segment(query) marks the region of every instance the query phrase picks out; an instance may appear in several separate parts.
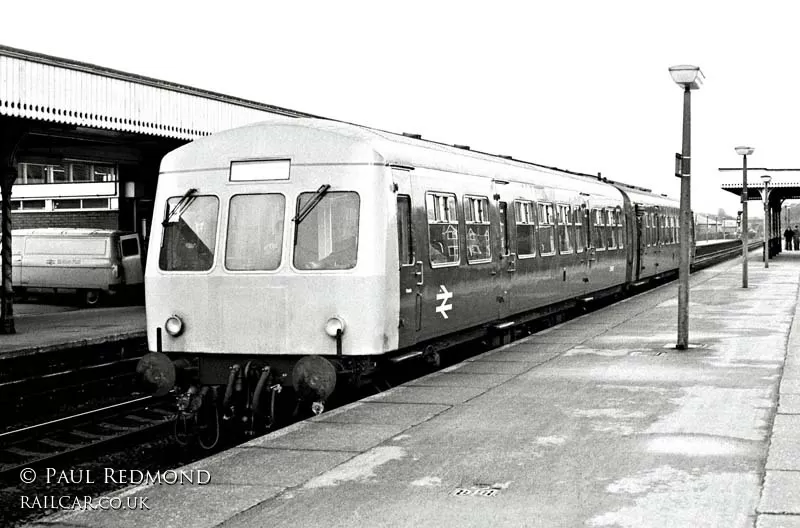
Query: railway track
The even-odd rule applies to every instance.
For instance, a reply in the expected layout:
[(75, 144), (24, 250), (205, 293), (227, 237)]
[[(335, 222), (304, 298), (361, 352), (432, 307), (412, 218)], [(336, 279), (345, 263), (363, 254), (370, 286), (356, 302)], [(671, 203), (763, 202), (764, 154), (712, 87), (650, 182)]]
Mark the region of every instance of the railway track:
[(145, 339), (133, 339), (120, 342), (16, 357), (0, 357), (0, 401), (14, 402), (6, 408), (6, 424), (29, 423), (43, 421), (47, 418), (71, 413), (74, 409), (94, 400), (101, 401), (128, 399), (135, 388), (135, 366), (139, 359), (146, 351)]
[[(693, 270), (701, 269), (712, 265), (741, 255), (741, 240), (733, 240), (728, 243), (723, 243), (697, 247), (694, 261), (692, 265)], [(757, 241), (748, 243), (749, 251), (763, 247), (763, 241)]]
[(0, 479), (12, 478), (16, 477), (16, 471), (46, 462), (51, 463), (60, 458), (76, 455), (80, 452), (159, 428), (166, 428), (172, 424), (174, 415), (174, 398), (168, 396), (159, 398), (146, 396), (30, 426), (20, 428), (0, 434)]

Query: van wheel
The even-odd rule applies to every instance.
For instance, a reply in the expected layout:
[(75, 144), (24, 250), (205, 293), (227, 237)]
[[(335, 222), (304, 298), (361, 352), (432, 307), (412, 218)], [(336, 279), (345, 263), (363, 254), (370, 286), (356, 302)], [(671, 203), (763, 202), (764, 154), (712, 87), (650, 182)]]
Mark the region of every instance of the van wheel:
[(97, 306), (101, 299), (101, 292), (98, 290), (87, 290), (84, 294), (84, 303), (88, 306)]

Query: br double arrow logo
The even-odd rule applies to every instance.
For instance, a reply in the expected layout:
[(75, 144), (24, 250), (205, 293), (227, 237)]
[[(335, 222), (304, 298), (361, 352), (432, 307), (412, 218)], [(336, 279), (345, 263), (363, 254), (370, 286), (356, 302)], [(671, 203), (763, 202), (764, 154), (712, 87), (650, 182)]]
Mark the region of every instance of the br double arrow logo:
[(446, 312), (452, 309), (452, 305), (447, 302), (453, 297), (453, 293), (448, 291), (444, 285), (440, 285), (440, 292), (436, 296), (437, 301), (441, 301), (440, 305), (436, 307), (435, 311), (443, 316), (444, 319), (448, 319), (448, 316)]

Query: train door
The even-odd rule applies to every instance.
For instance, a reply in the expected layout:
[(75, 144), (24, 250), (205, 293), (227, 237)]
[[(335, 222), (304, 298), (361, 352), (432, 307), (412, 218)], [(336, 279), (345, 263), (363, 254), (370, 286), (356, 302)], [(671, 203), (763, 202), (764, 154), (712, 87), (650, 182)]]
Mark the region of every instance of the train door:
[(634, 228), (635, 232), (636, 244), (635, 254), (634, 258), (635, 280), (638, 281), (642, 278), (643, 269), (644, 265), (643, 262), (646, 252), (646, 239), (647, 235), (646, 220), (646, 213), (642, 207), (636, 203), (634, 207), (636, 224)]
[(396, 198), (399, 274), (399, 316), (398, 327), (400, 348), (412, 345), (417, 341), (417, 334), (421, 329), (421, 299), (424, 276), (423, 256), (421, 253), (419, 241), (423, 240), (418, 232), (418, 226), (424, 224), (424, 203), (415, 203), (408, 170), (393, 169), (393, 181), (397, 187)]
[(582, 289), (584, 294), (592, 290), (591, 279), (593, 265), (596, 261), (596, 249), (594, 243), (592, 224), (591, 210), (587, 201), (584, 201), (579, 208), (576, 208), (575, 215), (576, 230), (580, 233), (580, 237), (583, 247), (580, 253), (580, 272), (583, 285)]
[[(510, 231), (513, 220), (510, 215), (508, 202), (496, 200), (500, 231), (498, 239), (499, 252), (498, 267), (496, 271), (497, 293), (496, 298), (498, 302), (498, 318), (508, 317), (514, 310), (514, 290), (512, 286), (517, 264), (515, 247)], [(496, 197), (500, 196), (495, 193)]]

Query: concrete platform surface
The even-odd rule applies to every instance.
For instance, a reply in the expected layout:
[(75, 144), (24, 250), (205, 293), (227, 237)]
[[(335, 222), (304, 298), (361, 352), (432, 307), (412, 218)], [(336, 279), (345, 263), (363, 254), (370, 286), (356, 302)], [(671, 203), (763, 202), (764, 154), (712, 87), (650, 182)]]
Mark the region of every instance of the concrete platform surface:
[(21, 304), (15, 307), (15, 325), (16, 333), (11, 335), (0, 335), (0, 359), (33, 354), (126, 339), (146, 336), (145, 310), (143, 306), (106, 307), (74, 310), (68, 307), (48, 306), (39, 307), (32, 305)]
[(212, 527), (473, 527), (758, 527), (800, 526), (800, 428), (797, 398), (800, 394), (800, 357), (796, 311), (800, 281), (800, 253), (783, 253), (766, 270), (756, 261), (750, 263), (750, 289), (741, 289), (741, 266), (736, 260), (697, 273), (691, 278), (690, 350), (676, 351), (677, 284), (666, 285), (421, 379), (254, 440), (185, 468), (209, 471), (209, 485), (153, 485), (128, 488), (119, 497), (148, 497), (149, 511), (134, 510), (72, 512), (44, 519), (39, 525), (80, 527), (175, 526)]

